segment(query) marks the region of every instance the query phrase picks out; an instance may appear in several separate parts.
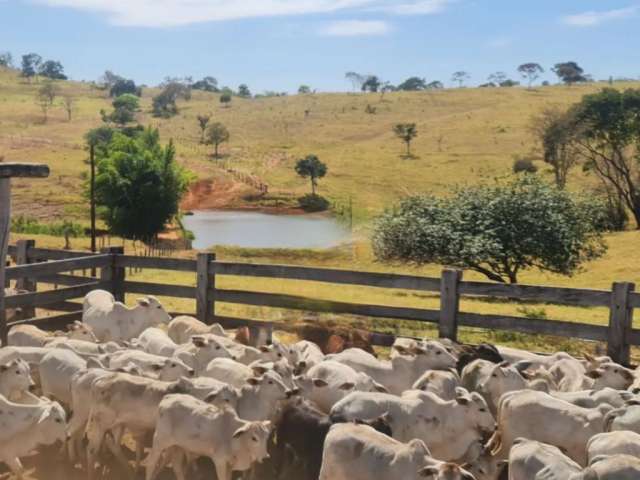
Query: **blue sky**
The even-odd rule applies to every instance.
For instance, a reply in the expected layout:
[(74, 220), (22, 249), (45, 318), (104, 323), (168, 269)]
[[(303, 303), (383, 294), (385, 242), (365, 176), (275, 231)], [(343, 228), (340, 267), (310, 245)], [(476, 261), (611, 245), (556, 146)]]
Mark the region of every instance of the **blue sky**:
[(640, 2), (607, 0), (183, 0), (0, 0), (0, 51), (10, 50), (15, 58), (32, 51), (62, 62), (68, 74), (75, 79), (96, 79), (106, 69), (147, 84), (156, 84), (166, 76), (215, 76), (223, 86), (247, 83), (255, 94), (265, 90), (294, 91), (302, 83), (322, 91), (336, 91), (350, 88), (343, 75), (348, 71), (377, 75), (395, 84), (412, 75), (450, 83), (452, 71), (468, 70), (473, 84), (483, 83), (491, 72), (502, 70), (517, 79), (516, 67), (523, 62), (539, 62), (547, 71), (544, 78), (554, 80), (550, 67), (558, 61), (575, 60), (597, 79), (613, 76), (640, 77)]

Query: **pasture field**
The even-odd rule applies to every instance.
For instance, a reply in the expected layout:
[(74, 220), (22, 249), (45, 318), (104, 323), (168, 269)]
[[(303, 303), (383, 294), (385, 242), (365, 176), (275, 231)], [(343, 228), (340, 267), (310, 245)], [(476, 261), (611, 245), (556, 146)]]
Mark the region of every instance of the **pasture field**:
[[(408, 193), (444, 193), (453, 185), (474, 184), (510, 174), (514, 155), (528, 155), (536, 146), (528, 128), (532, 116), (551, 105), (567, 106), (604, 87), (602, 83), (568, 87), (453, 89), (434, 92), (371, 94), (320, 94), (251, 99), (233, 98), (230, 108), (221, 106), (218, 95), (194, 91), (192, 100), (179, 102), (180, 114), (168, 120), (153, 118), (150, 113), (151, 98), (158, 90), (145, 89), (138, 122), (160, 128), (162, 141), (175, 140), (179, 162), (195, 172), (201, 182), (213, 182), (214, 206), (229, 208), (292, 207), (296, 198), (309, 190), (308, 181), (297, 177), (293, 169), (296, 159), (312, 152), (329, 166), (328, 176), (320, 181), (319, 193), (328, 197), (341, 210), (352, 200), (356, 238), (352, 244), (323, 251), (216, 249), (220, 259), (270, 263), (289, 263), (378, 271), (410, 272), (434, 277), (440, 274), (441, 266), (411, 267), (376, 264), (366, 237), (371, 219)], [(106, 93), (82, 82), (57, 82), (61, 95), (70, 95), (75, 99), (71, 122), (60, 105), (51, 108), (46, 124), (34, 98), (40, 83), (27, 83), (12, 70), (0, 69), (0, 155), (7, 161), (35, 161), (49, 163), (52, 173), (47, 181), (14, 180), (14, 214), (24, 214), (48, 221), (70, 218), (87, 225), (88, 208), (82, 194), (87, 169), (83, 135), (90, 128), (101, 125), (99, 109), (111, 109)], [(608, 235), (609, 252), (605, 257), (586, 265), (584, 271), (571, 278), (531, 271), (521, 273), (520, 282), (530, 284), (610, 289), (612, 281), (634, 281), (640, 285), (640, 231), (630, 231)], [(392, 292), (362, 287), (334, 287), (321, 283), (241, 279), (229, 277), (220, 280), (220, 288), (236, 288), (354, 302), (413, 307), (437, 307), (438, 298), (417, 292)], [(500, 313), (606, 324), (608, 311), (601, 309), (464, 300), (461, 309), (481, 313)], [(464, 329), (462, 339), (475, 340), (488, 338), (537, 350), (583, 348), (580, 344), (522, 335), (478, 332)], [(208, 113), (228, 127), (232, 141), (222, 146), (222, 159), (213, 160), (210, 147), (201, 144), (196, 115)], [(304, 315), (274, 309), (220, 304), (218, 313), (295, 322)], [(391, 131), (393, 123), (416, 121), (419, 133), (412, 146), (413, 158), (403, 157), (404, 146)], [(269, 186), (269, 195), (251, 203), (252, 189), (238, 183), (226, 168), (255, 175)], [(194, 284), (190, 275), (146, 270), (131, 275), (140, 279), (167, 283)], [(416, 334), (432, 333), (429, 325), (375, 320), (373, 324), (379, 330)], [(569, 189), (579, 190), (596, 184), (577, 167), (570, 176)], [(64, 239), (34, 235), (15, 235), (11, 238), (36, 238), (38, 246), (63, 247)], [(194, 307), (182, 300), (166, 299), (169, 309), (187, 311)], [(205, 197), (191, 198), (190, 209), (207, 204)], [(88, 239), (72, 239), (73, 248), (88, 248)], [(545, 164), (537, 162), (542, 175), (552, 177)], [(464, 278), (484, 280), (480, 275), (467, 271)], [(620, 83), (617, 88), (639, 87), (640, 83)], [(368, 104), (376, 113), (365, 113)], [(188, 257), (194, 252), (175, 252)]]

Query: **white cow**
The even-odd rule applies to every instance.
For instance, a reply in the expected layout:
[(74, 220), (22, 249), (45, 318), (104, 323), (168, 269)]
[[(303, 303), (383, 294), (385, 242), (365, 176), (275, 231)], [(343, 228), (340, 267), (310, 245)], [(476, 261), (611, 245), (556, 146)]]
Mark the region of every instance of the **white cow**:
[(14, 475), (21, 477), (24, 471), (20, 458), (29, 454), (37, 447), (41, 445), (49, 445), (59, 441), (64, 441), (66, 434), (66, 418), (64, 410), (58, 403), (45, 401), (32, 405), (23, 405), (10, 402), (0, 394), (0, 460), (8, 465)]
[(506, 458), (513, 443), (517, 438), (522, 437), (558, 446), (567, 452), (568, 456), (584, 467), (587, 463), (586, 452), (586, 444), (592, 436), (605, 430), (605, 414), (612, 410), (612, 406), (604, 404), (595, 409), (585, 409), (556, 398), (543, 392), (525, 390), (506, 394), (500, 402), (498, 418), (498, 429), (491, 443), (501, 445), (495, 450), (501, 458)]
[(7, 399), (17, 399), (21, 397), (32, 388), (35, 384), (31, 376), (30, 367), (25, 361), (18, 357), (11, 360), (5, 363), (0, 363), (0, 394)]
[(175, 343), (179, 344), (188, 343), (192, 335), (214, 334), (220, 336), (226, 336), (226, 333), (220, 324), (215, 323), (211, 325), (208, 325), (191, 316), (182, 315), (174, 318), (168, 325), (168, 335)]
[(54, 338), (46, 344), (46, 348), (53, 348), (70, 350), (79, 355), (85, 357), (101, 355), (107, 353), (111, 353), (122, 350), (126, 347), (121, 346), (117, 343), (112, 341), (103, 343), (95, 343), (82, 340), (61, 338)]
[(162, 381), (174, 381), (184, 376), (191, 377), (195, 375), (195, 370), (187, 365), (179, 359), (150, 354), (142, 351), (130, 350), (117, 352), (108, 356), (108, 366), (113, 369), (119, 369), (124, 368), (132, 364), (140, 368), (147, 376), (151, 376)]
[(83, 306), (83, 322), (91, 326), (96, 336), (101, 342), (112, 341), (126, 341), (136, 337), (147, 328), (163, 324), (168, 324), (171, 319), (158, 300), (151, 296), (139, 299), (135, 307), (129, 308), (121, 302), (116, 302), (112, 294), (103, 290), (94, 290), (85, 296)]
[(306, 374), (295, 378), (296, 385), (300, 387), (302, 395), (312, 401), (321, 411), (328, 413), (337, 402), (353, 391), (371, 392), (375, 391), (387, 393), (386, 388), (376, 382), (365, 373), (356, 371), (347, 365), (331, 360), (327, 360), (310, 368)]
[(550, 392), (552, 396), (581, 407), (586, 408), (595, 408), (602, 404), (608, 404), (616, 408), (624, 406), (626, 402), (636, 398), (633, 393), (621, 390), (617, 390), (607, 387), (600, 390), (587, 390), (571, 392), (560, 392), (554, 391)]
[(253, 377), (261, 374), (249, 366), (238, 362), (230, 358), (215, 358), (209, 362), (205, 369), (201, 372), (201, 376), (218, 380), (226, 383), (236, 388), (240, 388), (245, 385), (248, 380)]
[(335, 422), (354, 421), (358, 419), (371, 420), (387, 414), (394, 439), (406, 441), (416, 438), (423, 440), (436, 458), (447, 460), (464, 460), (470, 447), (492, 432), (496, 424), (484, 399), (476, 392), (470, 394), (463, 389), (459, 389), (457, 398), (452, 401), (445, 401), (433, 393), (413, 390), (405, 392), (402, 397), (382, 393), (366, 392), (353, 392), (335, 404), (331, 411), (331, 419)]
[(587, 444), (587, 452), (589, 463), (593, 462), (598, 456), (629, 455), (640, 458), (640, 434), (630, 431), (612, 431), (598, 434), (593, 436)]
[(558, 385), (558, 390), (566, 392), (585, 390), (589, 389), (594, 390), (598, 390), (607, 387), (613, 388), (619, 390), (627, 389), (632, 383), (634, 379), (633, 371), (613, 362), (607, 361), (600, 362), (596, 364), (596, 359), (592, 362), (581, 362), (575, 359), (562, 359), (555, 363), (550, 369), (551, 374), (554, 376)]
[(301, 340), (290, 346), (292, 358), (291, 362), (295, 369), (295, 374), (299, 375), (306, 372), (309, 369), (315, 365), (323, 361), (325, 357), (318, 345), (307, 340)]
[(611, 431), (632, 431), (640, 434), (640, 401), (636, 400), (633, 400), (628, 402), (622, 407), (612, 411), (607, 415), (606, 422), (606, 430)]
[(44, 356), (39, 367), (41, 387), (43, 395), (54, 398), (60, 402), (66, 407), (70, 407), (72, 403), (72, 395), (71, 391), (72, 377), (78, 372), (87, 369), (87, 361), (80, 357), (71, 350), (57, 349), (51, 349), (51, 351)]
[(528, 384), (515, 367), (506, 364), (495, 364), (482, 359), (478, 359), (465, 366), (462, 372), (461, 379), (461, 385), (469, 391), (476, 391), (482, 395), (494, 415), (496, 414), (499, 400), (503, 394), (508, 392), (526, 389)]
[[(267, 452), (267, 441), (269, 437), (271, 423), (267, 421), (242, 421), (233, 410), (228, 408), (218, 409), (187, 395), (168, 395), (160, 403), (157, 423), (153, 440), (153, 445), (146, 463), (147, 467), (146, 480), (153, 480), (157, 467), (163, 453), (175, 448), (188, 453), (210, 458), (214, 463), (218, 480), (231, 480), (233, 471), (245, 471), (269, 456)], [(178, 480), (185, 480), (185, 476), (182, 461), (174, 456), (172, 463)]]
[(221, 343), (211, 334), (206, 337), (200, 336), (191, 336), (191, 343), (179, 345), (175, 352), (175, 357), (181, 360), (190, 367), (195, 369), (196, 373), (198, 374), (204, 371), (211, 360), (218, 358), (227, 358), (234, 359), (234, 355)]
[(509, 480), (568, 480), (572, 475), (580, 473), (583, 469), (575, 461), (564, 455), (558, 447), (532, 440), (522, 438), (518, 438), (514, 442), (509, 454)]
[(444, 400), (452, 400), (456, 398), (456, 390), (460, 385), (460, 378), (455, 371), (435, 370), (428, 370), (414, 383), (411, 389), (434, 393)]
[(443, 370), (455, 367), (456, 361), (455, 357), (449, 353), (443, 345), (434, 341), (425, 342), (424, 348), (416, 350), (416, 355), (396, 355), (388, 362), (381, 361), (360, 349), (348, 349), (338, 354), (328, 356), (327, 358), (349, 365), (355, 370), (366, 373), (390, 392), (397, 395), (410, 388), (421, 375), (427, 370)]
[(67, 326), (68, 332), (48, 332), (41, 329), (34, 325), (17, 325), (11, 328), (8, 335), (8, 345), (19, 346), (41, 347), (45, 346), (48, 342), (57, 337), (88, 341), (96, 343), (97, 339), (92, 330), (89, 326), (77, 321)]
[[(578, 474), (573, 475), (569, 480), (637, 480), (640, 476), (640, 459), (636, 457), (627, 455), (615, 455), (595, 458), (591, 465)], [(552, 480), (562, 480), (558, 478)]]
[(320, 475), (319, 480), (368, 480), (372, 479), (389, 480), (475, 480), (472, 474), (455, 464), (442, 462), (432, 458), (424, 442), (414, 439), (406, 443), (402, 443), (374, 430), (370, 426), (351, 424), (339, 424), (331, 427), (325, 441)]
[(156, 327), (149, 327), (140, 334), (134, 342), (136, 345), (146, 352), (152, 354), (167, 357), (171, 357), (175, 355), (178, 349), (179, 345), (172, 340), (167, 334), (166, 332)]

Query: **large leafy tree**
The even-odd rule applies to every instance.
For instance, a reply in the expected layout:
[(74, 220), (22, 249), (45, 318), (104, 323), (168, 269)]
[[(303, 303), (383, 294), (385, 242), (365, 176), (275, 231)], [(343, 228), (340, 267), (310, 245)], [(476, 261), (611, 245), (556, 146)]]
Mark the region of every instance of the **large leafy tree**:
[(465, 82), (470, 79), (470, 75), (468, 72), (464, 71), (457, 71), (452, 74), (452, 82), (457, 83), (458, 83), (459, 88), (462, 88)]
[(217, 92), (219, 91), (217, 79), (211, 76), (207, 76), (202, 79), (192, 84), (191, 88), (195, 90), (200, 90), (210, 92)]
[(575, 83), (585, 82), (589, 79), (584, 75), (584, 71), (575, 61), (569, 61), (555, 64), (552, 70), (559, 78), (563, 82), (569, 86)]
[(322, 162), (319, 159), (316, 155), (309, 155), (304, 158), (298, 160), (295, 166), (295, 170), (298, 175), (304, 178), (309, 178), (311, 183), (312, 195), (315, 196), (316, 194), (317, 183), (319, 178), (323, 178), (326, 174), (328, 170), (327, 166)]
[(406, 155), (409, 156), (412, 154), (410, 148), (412, 140), (418, 135), (416, 123), (401, 123), (397, 124), (393, 127), (393, 131), (397, 137), (401, 139), (405, 143), (407, 150)]
[(3, 51), (5, 52), (0, 52), (0, 67), (4, 67), (11, 68), (13, 67), (13, 58), (12, 54), (8, 51)]
[(30, 80), (37, 75), (38, 69), (42, 61), (42, 57), (35, 53), (30, 53), (22, 56), (21, 67), (21, 72), (22, 76)]
[(585, 169), (594, 173), (607, 185), (615, 191), (634, 216), (639, 230), (640, 228), (640, 89), (629, 89), (623, 92), (612, 88), (606, 88), (599, 93), (584, 96), (582, 101), (574, 107), (572, 114), (574, 121), (574, 133), (581, 157), (585, 159)]
[(47, 60), (39, 65), (38, 72), (41, 76), (51, 79), (58, 80), (65, 80), (68, 78), (64, 73), (64, 68), (59, 61)]
[(186, 191), (190, 180), (190, 175), (175, 162), (175, 149), (171, 141), (166, 147), (160, 144), (158, 130), (149, 128), (131, 137), (119, 132), (115, 132), (106, 149), (106, 156), (99, 161), (95, 185), (96, 201), (102, 208), (102, 216), (112, 232), (125, 238), (147, 241), (153, 239), (178, 213), (180, 199)]
[(219, 146), (223, 143), (228, 142), (230, 138), (230, 134), (227, 128), (220, 122), (215, 122), (206, 129), (205, 137), (204, 138), (206, 144), (214, 145), (214, 158), (219, 158)]
[(397, 90), (412, 91), (417, 91), (426, 89), (427, 85), (425, 79), (417, 77), (411, 77), (406, 80), (397, 86)]
[(521, 75), (524, 79), (525, 77), (528, 81), (528, 88), (530, 89), (534, 81), (539, 78), (542, 73), (544, 73), (544, 69), (537, 63), (526, 63), (519, 66), (517, 70)]
[(605, 246), (597, 226), (601, 213), (591, 202), (574, 200), (565, 192), (545, 183), (533, 175), (523, 175), (507, 184), (471, 187), (456, 191), (450, 198), (423, 196), (406, 198), (396, 209), (385, 214), (377, 220), (373, 236), (373, 247), (377, 258), (386, 261), (399, 261), (419, 264), (436, 263), (474, 270), (495, 281), (517, 283), (518, 275), (522, 270), (534, 267), (544, 271), (567, 275), (573, 274), (584, 262), (598, 257), (604, 253)]

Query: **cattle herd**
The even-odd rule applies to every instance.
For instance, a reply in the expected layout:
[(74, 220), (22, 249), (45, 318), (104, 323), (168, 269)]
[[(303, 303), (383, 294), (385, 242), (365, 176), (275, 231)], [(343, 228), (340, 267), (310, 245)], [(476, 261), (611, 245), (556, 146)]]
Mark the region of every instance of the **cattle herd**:
[(443, 341), (396, 338), (388, 360), (379, 360), (366, 348), (348, 348), (332, 354), (307, 339), (288, 345), (274, 339), (268, 344), (250, 347), (245, 330), (233, 333), (184, 315), (171, 319), (157, 299), (146, 296), (132, 309), (115, 300), (110, 293), (96, 289), (84, 298), (83, 321), (72, 324), (66, 332), (47, 333), (31, 325), (17, 325), (10, 331), (9, 345), (0, 348), (0, 460), (18, 477), (25, 471), (21, 460), (59, 445), (69, 464), (94, 479), (116, 468), (131, 478), (139, 474), (150, 480), (172, 472), (178, 480), (206, 475), (219, 480), (230, 480), (241, 471), (244, 478), (335, 480), (625, 480), (640, 478), (640, 375), (604, 357), (575, 358), (564, 352), (546, 356), (486, 344), (470, 347)]

